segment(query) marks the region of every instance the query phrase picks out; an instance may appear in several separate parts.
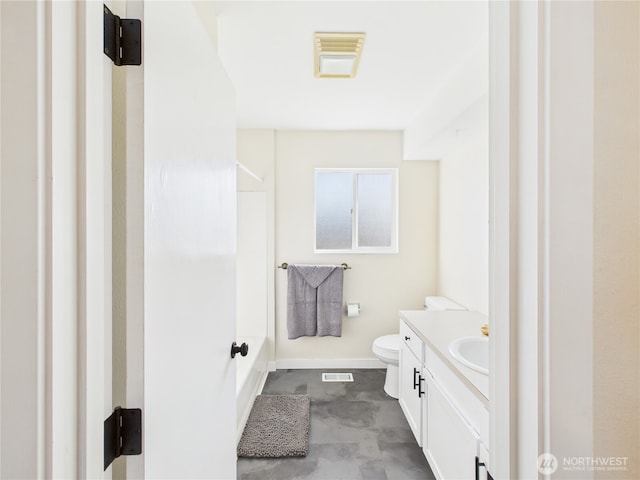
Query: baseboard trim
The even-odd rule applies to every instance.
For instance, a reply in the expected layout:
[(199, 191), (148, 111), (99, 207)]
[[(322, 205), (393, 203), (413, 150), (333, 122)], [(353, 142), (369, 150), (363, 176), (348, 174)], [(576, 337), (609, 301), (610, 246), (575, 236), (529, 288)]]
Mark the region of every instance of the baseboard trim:
[(262, 393), (268, 374), (266, 370), (262, 372), (260, 379), (257, 383), (252, 395), (251, 396), (252, 400), (247, 405), (240, 419), (237, 423), (237, 432), (236, 445), (239, 443), (247, 421), (252, 409), (256, 396)]
[(329, 369), (346, 369), (350, 368), (357, 369), (376, 369), (385, 368), (387, 365), (376, 358), (365, 358), (361, 359), (286, 359), (276, 360), (276, 369), (320, 369), (324, 368)]
[(270, 370), (266, 370), (268, 371), (265, 371), (262, 377), (257, 390), (257, 395), (263, 394), (262, 393), (263, 389), (266, 383), (267, 377), (268, 379), (268, 374)]

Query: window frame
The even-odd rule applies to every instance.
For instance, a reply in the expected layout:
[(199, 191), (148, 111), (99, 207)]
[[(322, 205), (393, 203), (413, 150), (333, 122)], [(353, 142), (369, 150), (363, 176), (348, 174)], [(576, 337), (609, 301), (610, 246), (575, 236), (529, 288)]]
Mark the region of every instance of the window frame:
[[(314, 253), (319, 254), (397, 254), (399, 241), (399, 168), (314, 168), (314, 189), (313, 193), (314, 197), (313, 237)], [(318, 173), (332, 173), (351, 173), (353, 185), (352, 192), (353, 197), (352, 202), (353, 213), (352, 214), (352, 244), (351, 248), (331, 249), (317, 249), (317, 201), (316, 182)], [(390, 174), (392, 178), (392, 187), (391, 198), (392, 202), (391, 211), (392, 215), (391, 222), (391, 245), (387, 247), (364, 247), (358, 245), (358, 174)]]

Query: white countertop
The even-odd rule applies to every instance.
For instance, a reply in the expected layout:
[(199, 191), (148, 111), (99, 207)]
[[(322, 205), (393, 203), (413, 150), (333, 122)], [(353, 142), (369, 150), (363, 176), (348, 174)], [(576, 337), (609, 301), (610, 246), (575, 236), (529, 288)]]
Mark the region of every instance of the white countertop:
[(489, 384), (488, 377), (462, 364), (453, 358), (449, 351), (449, 346), (452, 341), (460, 337), (482, 337), (480, 327), (488, 322), (488, 317), (478, 312), (470, 311), (439, 311), (417, 310), (400, 311), (401, 317), (429, 348), (433, 350), (470, 389), (476, 396), (486, 404), (489, 397)]

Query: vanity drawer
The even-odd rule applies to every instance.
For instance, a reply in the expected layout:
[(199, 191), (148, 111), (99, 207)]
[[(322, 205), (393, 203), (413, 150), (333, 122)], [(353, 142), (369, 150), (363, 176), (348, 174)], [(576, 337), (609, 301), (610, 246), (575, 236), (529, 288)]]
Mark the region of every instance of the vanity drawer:
[(401, 341), (408, 346), (420, 363), (423, 363), (424, 359), (423, 346), (423, 342), (415, 332), (406, 324), (404, 320), (400, 320), (400, 326), (399, 330), (400, 336)]

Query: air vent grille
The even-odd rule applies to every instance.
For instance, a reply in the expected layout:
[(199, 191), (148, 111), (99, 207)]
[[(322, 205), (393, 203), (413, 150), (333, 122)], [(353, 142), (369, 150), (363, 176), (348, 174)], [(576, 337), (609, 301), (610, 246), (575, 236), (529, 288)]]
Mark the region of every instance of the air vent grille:
[(353, 382), (353, 373), (322, 373), (322, 382)]
[(344, 53), (355, 54), (360, 51), (363, 43), (363, 39), (337, 38), (320, 38), (317, 40), (321, 52), (331, 54), (337, 54)]
[(315, 70), (315, 76), (321, 78), (351, 78), (356, 75), (365, 38), (365, 33), (340, 33), (318, 32), (314, 34), (315, 56), (314, 66)]

